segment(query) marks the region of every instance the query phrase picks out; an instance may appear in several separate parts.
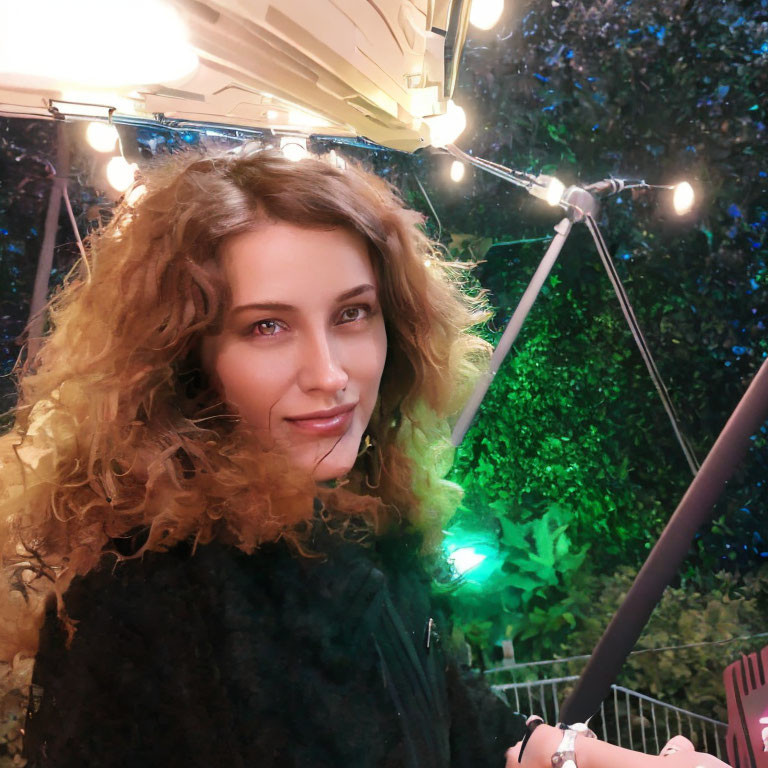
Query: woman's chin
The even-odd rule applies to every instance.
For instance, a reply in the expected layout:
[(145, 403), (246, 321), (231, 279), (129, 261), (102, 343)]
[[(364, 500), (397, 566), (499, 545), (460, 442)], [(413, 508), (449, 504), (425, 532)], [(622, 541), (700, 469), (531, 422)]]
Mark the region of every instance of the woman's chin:
[(351, 470), (357, 458), (357, 445), (350, 448), (344, 445), (336, 445), (327, 455), (323, 456), (319, 462), (314, 459), (303, 464), (310, 472), (313, 479), (317, 482), (325, 482), (339, 479), (348, 474)]
[(294, 446), (288, 450), (289, 458), (295, 466), (299, 467), (308, 473), (315, 482), (324, 482), (340, 479), (351, 471), (357, 460), (360, 442), (360, 437), (351, 429), (341, 439), (335, 438), (334, 440), (312, 445)]
[(312, 470), (312, 478), (317, 482), (324, 482), (337, 480), (349, 473), (352, 468), (353, 464), (349, 463), (336, 461), (329, 457), (321, 462), (319, 465)]

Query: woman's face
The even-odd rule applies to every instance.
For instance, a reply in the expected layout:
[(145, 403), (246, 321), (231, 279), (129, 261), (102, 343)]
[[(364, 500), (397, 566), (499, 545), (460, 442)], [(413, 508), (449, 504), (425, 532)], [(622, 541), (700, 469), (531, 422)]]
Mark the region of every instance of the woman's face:
[(265, 447), (284, 451), (297, 466), (310, 471), (318, 482), (339, 477), (350, 471), (357, 457), (361, 440), (375, 405), (386, 356), (387, 342), (375, 276), (363, 237), (347, 229), (315, 230), (277, 221), (228, 239), (222, 250), (222, 265), (233, 299), (220, 335), (207, 337), (203, 343), (203, 362), (226, 401), (255, 429)]

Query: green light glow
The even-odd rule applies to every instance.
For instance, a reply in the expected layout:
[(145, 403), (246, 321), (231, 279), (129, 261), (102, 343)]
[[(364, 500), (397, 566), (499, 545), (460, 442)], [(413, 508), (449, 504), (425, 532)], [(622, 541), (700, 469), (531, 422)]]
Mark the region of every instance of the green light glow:
[(478, 586), (486, 581), (497, 572), (501, 564), (497, 542), (494, 535), (487, 531), (470, 531), (463, 529), (460, 525), (445, 531), (446, 539), (444, 545), (445, 556), (456, 577), (462, 584)]
[(449, 554), (448, 559), (458, 574), (463, 576), (478, 567), (488, 556), (475, 551), (474, 547), (462, 547)]

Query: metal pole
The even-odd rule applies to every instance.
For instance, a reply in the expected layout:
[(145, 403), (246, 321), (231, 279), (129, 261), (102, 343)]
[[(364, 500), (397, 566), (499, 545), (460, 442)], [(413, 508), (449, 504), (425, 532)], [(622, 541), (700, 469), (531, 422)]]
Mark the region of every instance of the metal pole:
[(491, 358), (489, 368), (478, 381), (453, 430), (451, 438), (454, 446), (460, 445), (474, 418), (486, 393), (490, 386), (497, 371), (513, 345), (545, 282), (558, 257), (572, 227), (572, 221), (566, 217), (555, 226), (556, 233), (522, 297)]
[(45, 221), (43, 241), (38, 260), (27, 327), (28, 348), (27, 361), (33, 360), (41, 346), (45, 320), (44, 311), (46, 304), (51, 273), (64, 185), (66, 185), (69, 171), (69, 150), (66, 124), (62, 120), (57, 127), (57, 149), (56, 174), (53, 178)]
[(561, 709), (563, 723), (583, 722), (597, 711), (630, 651), (634, 646), (653, 610), (687, 554), (696, 531), (710, 518), (714, 505), (748, 448), (751, 436), (758, 430), (768, 415), (768, 359), (766, 359), (723, 429), (639, 573), (625, 599), (603, 634), (573, 691)]

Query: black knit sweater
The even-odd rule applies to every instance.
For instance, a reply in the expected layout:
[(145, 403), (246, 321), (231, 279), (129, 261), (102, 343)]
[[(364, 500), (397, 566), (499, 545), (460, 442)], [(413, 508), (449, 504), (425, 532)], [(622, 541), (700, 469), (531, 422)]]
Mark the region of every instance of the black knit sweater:
[[(416, 543), (407, 537), (383, 537), (366, 547), (325, 532), (322, 558), (296, 557), (283, 542), (263, 547), (251, 556), (219, 543), (202, 546), (193, 554), (188, 544), (111, 567), (110, 562), (73, 582), (65, 597), (68, 614), (79, 623), (70, 649), (66, 650), (63, 630), (53, 609), (47, 614), (35, 666), (25, 742), (29, 768), (215, 767), (423, 768), (503, 766), (505, 750), (522, 737), (524, 720), (504, 705), (483, 683), (450, 661), (437, 636), (449, 632), (445, 618), (430, 603), (429, 580), (418, 556)], [(431, 617), (436, 625), (427, 648), (427, 626)]]

